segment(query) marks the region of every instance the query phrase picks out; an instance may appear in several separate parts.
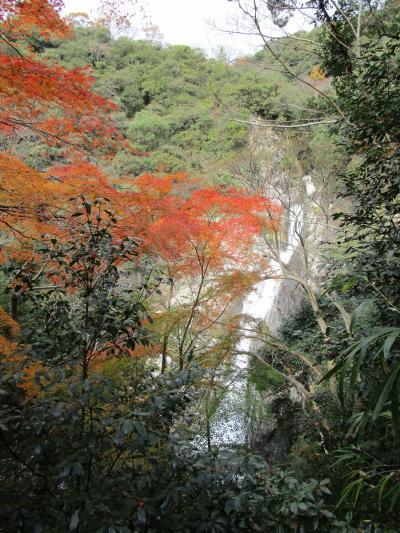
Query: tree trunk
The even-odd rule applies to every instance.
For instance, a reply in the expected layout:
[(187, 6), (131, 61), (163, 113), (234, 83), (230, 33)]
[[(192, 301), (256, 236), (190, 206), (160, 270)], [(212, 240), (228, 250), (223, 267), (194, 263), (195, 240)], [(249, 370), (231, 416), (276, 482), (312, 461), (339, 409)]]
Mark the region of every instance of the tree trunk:
[(18, 321), (19, 311), (20, 302), (21, 296), (21, 291), (19, 290), (17, 291), (13, 291), (11, 295), (11, 316), (13, 320)]
[(167, 361), (167, 353), (168, 339), (168, 335), (164, 335), (163, 339), (162, 350), (161, 370), (161, 374), (165, 373)]

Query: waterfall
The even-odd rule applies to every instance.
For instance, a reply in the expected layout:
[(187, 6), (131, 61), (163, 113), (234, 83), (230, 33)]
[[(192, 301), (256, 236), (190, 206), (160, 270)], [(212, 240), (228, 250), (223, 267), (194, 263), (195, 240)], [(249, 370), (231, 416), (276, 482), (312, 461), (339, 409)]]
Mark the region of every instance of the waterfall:
[[(239, 352), (249, 352), (257, 347), (252, 339), (243, 336), (236, 347), (239, 354), (234, 357), (232, 368), (227, 377), (227, 390), (213, 419), (211, 435), (213, 444), (221, 446), (246, 445), (247, 436), (248, 418), (246, 410), (247, 380), (247, 375), (250, 356)], [(242, 313), (256, 320), (264, 320), (268, 326), (275, 301), (279, 293), (282, 272), (280, 264), (288, 264), (299, 243), (299, 236), (303, 220), (303, 207), (299, 204), (295, 204), (288, 214), (289, 221), (287, 231), (287, 241), (285, 249), (280, 252), (280, 263), (274, 260), (270, 260), (270, 270), (274, 276), (260, 282), (244, 300), (242, 308)]]

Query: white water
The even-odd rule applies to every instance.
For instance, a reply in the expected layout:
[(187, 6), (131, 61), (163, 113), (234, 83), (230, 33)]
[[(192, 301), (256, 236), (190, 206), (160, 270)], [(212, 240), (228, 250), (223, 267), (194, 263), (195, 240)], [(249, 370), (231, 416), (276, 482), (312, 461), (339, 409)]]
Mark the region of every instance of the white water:
[[(232, 370), (228, 377), (228, 389), (213, 420), (211, 435), (212, 444), (225, 446), (234, 445), (242, 445), (246, 443), (248, 418), (246, 411), (247, 374), (250, 356), (244, 353), (240, 353), (233, 359)], [(247, 297), (243, 303), (242, 313), (256, 320), (264, 320), (268, 326), (275, 300), (278, 295), (282, 279), (282, 272), (280, 264), (273, 259), (270, 263), (271, 277), (259, 283)], [(299, 239), (303, 218), (302, 205), (294, 205), (289, 214), (289, 224), (286, 248), (280, 252), (281, 263), (288, 264), (299, 243)], [(244, 335), (237, 345), (237, 352), (250, 352), (255, 348), (254, 341)]]

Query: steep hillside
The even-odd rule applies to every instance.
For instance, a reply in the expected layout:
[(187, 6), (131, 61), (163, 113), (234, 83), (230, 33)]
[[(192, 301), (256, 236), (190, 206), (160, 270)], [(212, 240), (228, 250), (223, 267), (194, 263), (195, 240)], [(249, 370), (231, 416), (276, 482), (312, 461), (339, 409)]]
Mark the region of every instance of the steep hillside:
[[(290, 81), (284, 73), (264, 68), (266, 59), (261, 53), (253, 58), (244, 58), (231, 64), (215, 59), (207, 59), (202, 51), (183, 46), (162, 46), (144, 41), (136, 41), (123, 37), (112, 39), (108, 29), (91, 26), (77, 29), (73, 40), (56, 44), (46, 50), (45, 56), (68, 67), (89, 65), (93, 69), (96, 80), (95, 88), (103, 95), (113, 99), (121, 106), (117, 119), (127, 138), (148, 155), (136, 158), (121, 150), (114, 159), (111, 170), (118, 175), (128, 174), (133, 175), (156, 170), (172, 171), (185, 170), (193, 175), (206, 173), (212, 178), (227, 173), (223, 163), (247, 145), (249, 126), (245, 123), (256, 116), (281, 123), (301, 115), (301, 108), (310, 96), (310, 91)], [(306, 75), (310, 65), (308, 61), (303, 67)], [(298, 62), (298, 53), (293, 50), (294, 60)]]

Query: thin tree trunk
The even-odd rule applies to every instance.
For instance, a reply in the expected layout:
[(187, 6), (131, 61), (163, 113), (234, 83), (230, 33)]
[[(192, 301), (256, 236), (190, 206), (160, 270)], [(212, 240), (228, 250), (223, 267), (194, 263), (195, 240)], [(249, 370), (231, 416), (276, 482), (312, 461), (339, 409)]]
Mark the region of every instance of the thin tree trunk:
[(13, 291), (11, 295), (11, 316), (13, 320), (18, 321), (20, 302), (21, 296), (21, 292), (20, 290), (18, 291)]
[(211, 429), (210, 418), (207, 412), (206, 419), (206, 428), (207, 446), (208, 452), (211, 452)]
[(359, 0), (358, 7), (357, 27), (356, 30), (356, 40), (355, 49), (356, 57), (359, 59), (361, 56), (361, 26), (362, 14), (363, 0)]
[(167, 361), (167, 354), (168, 340), (168, 336), (166, 333), (163, 338), (162, 351), (161, 370), (161, 374), (164, 374), (166, 369)]
[(206, 266), (199, 261), (201, 268), (201, 277), (198, 290), (197, 291), (195, 299), (192, 306), (190, 315), (183, 332), (181, 341), (179, 347), (179, 369), (183, 371), (185, 354), (184, 346), (185, 342), (196, 312), (198, 305), (200, 301), (201, 294), (203, 287), (210, 260), (208, 260)]

